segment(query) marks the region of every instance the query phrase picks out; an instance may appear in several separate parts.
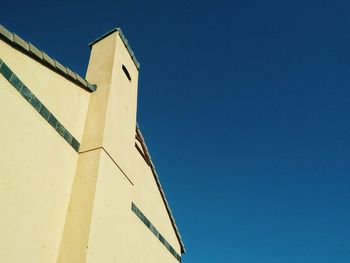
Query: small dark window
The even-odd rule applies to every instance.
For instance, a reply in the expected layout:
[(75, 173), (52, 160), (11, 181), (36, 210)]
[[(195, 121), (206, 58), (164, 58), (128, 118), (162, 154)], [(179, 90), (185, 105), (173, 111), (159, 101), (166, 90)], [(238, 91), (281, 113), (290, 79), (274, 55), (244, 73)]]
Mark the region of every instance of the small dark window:
[(122, 67), (122, 68), (125, 74), (129, 81), (131, 81), (131, 77), (127, 69), (123, 64)]

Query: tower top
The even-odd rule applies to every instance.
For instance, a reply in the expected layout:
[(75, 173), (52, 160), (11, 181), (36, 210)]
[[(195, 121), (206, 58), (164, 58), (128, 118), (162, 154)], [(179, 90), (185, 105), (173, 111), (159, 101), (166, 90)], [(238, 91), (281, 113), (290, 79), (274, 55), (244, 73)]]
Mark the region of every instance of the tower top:
[(92, 46), (106, 37), (110, 35), (115, 32), (118, 32), (123, 42), (131, 57), (134, 63), (138, 70), (140, 69), (140, 64), (137, 59), (129, 44), (129, 43), (122, 31), (121, 28), (117, 27), (105, 33), (90, 43), (88, 44), (91, 49), (92, 47)]

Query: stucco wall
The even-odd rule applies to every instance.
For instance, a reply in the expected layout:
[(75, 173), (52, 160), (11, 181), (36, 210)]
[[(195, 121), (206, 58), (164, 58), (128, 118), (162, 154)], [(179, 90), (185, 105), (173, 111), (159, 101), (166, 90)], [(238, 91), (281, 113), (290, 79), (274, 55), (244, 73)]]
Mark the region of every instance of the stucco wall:
[(135, 203), (155, 226), (156, 226), (158, 230), (167, 240), (171, 244), (178, 254), (180, 254), (180, 245), (171, 222), (167, 211), (150, 167), (145, 161), (138, 151), (134, 148), (133, 155), (134, 159), (133, 163), (134, 171), (135, 175), (134, 180), (133, 199)]
[[(93, 46), (87, 76), (90, 81), (98, 85), (97, 91), (93, 93), (88, 92), (4, 42), (0, 40), (0, 57), (47, 108), (81, 144), (80, 154), (75, 151), (57, 132), (19, 93), (0, 73), (0, 206), (2, 217), (0, 221), (0, 262), (58, 262), (67, 263), (128, 262), (132, 263), (145, 262), (179, 262), (130, 208), (134, 202), (177, 253), (181, 254), (180, 245), (150, 167), (135, 148), (135, 139), (138, 71), (117, 31)], [(122, 65), (126, 66), (131, 76), (131, 82), (122, 70)]]
[(22, 81), (45, 105), (62, 123), (80, 143), (85, 125), (85, 120), (88, 108), (89, 101), (91, 94), (65, 78), (31, 58), (15, 49), (11, 46), (1, 40), (0, 41), (0, 57)]
[[(72, 183), (75, 173), (78, 154), (57, 132), (19, 93), (4, 77), (0, 75), (0, 206), (1, 211), (0, 236), (0, 262), (56, 262), (69, 201)], [(80, 140), (82, 135), (87, 109), (90, 94), (39, 63), (13, 48), (6, 43), (0, 40), (0, 57), (22, 81), (75, 137)]]
[[(127, 262), (131, 263), (150, 262), (178, 262), (131, 210), (131, 204), (134, 200), (133, 197), (136, 190), (125, 177), (106, 153), (102, 152), (95, 196), (95, 201), (88, 247), (87, 263), (108, 262)], [(155, 209), (162, 209), (161, 204), (156, 201), (149, 205)], [(151, 216), (153, 220), (158, 216), (160, 221), (163, 214), (156, 213)], [(147, 207), (144, 202), (139, 202), (142, 207)], [(164, 229), (164, 232), (170, 232), (172, 229)], [(168, 220), (164, 216), (163, 220)], [(145, 200), (146, 204), (149, 201)]]
[(41, 116), (18, 93), (4, 78), (0, 75), (0, 150), (0, 207), (1, 211), (0, 238), (0, 262), (55, 262), (57, 255), (70, 194), (71, 183), (75, 173), (77, 154)]

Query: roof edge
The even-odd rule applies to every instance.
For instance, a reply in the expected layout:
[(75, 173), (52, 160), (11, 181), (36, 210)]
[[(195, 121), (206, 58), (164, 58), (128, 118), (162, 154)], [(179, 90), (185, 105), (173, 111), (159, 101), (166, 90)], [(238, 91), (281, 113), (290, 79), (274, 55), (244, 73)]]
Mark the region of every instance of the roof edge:
[(75, 84), (81, 87), (90, 92), (94, 92), (98, 87), (94, 84), (90, 83), (79, 75), (60, 63), (56, 60), (52, 58), (43, 51), (38, 49), (31, 43), (24, 40), (20, 37), (14, 33), (7, 30), (4, 26), (0, 24), (0, 38), (18, 50), (50, 69), (61, 75)]
[(147, 158), (152, 171), (152, 173), (155, 179), (165, 205), (172, 224), (181, 247), (181, 253), (184, 254), (186, 253), (185, 247), (180, 234), (173, 215), (170, 208), (169, 204), (166, 198), (161, 184), (157, 173), (154, 165), (152, 161), (146, 145), (142, 134), (139, 128), (138, 124), (136, 124), (136, 135), (140, 137), (140, 142), (143, 148)]
[(110, 30), (94, 40), (88, 44), (91, 49), (93, 45), (110, 35), (114, 33), (114, 32), (118, 32), (124, 44), (124, 45), (128, 51), (135, 65), (138, 70), (140, 69), (140, 64), (137, 59), (133, 51), (130, 46), (128, 41), (120, 27), (117, 27)]

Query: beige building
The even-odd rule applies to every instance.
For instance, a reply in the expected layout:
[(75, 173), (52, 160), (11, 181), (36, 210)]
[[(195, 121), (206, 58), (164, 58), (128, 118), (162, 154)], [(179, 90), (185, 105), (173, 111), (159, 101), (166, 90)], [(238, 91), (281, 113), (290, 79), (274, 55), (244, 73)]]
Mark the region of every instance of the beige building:
[(112, 30), (90, 44), (91, 52), (86, 78), (81, 77), (31, 44), (5, 28), (0, 26), (0, 164), (0, 263), (24, 262), (29, 263), (92, 263), (119, 262), (128, 263), (151, 262), (181, 262), (181, 256), (185, 250), (178, 230), (136, 120), (139, 65), (120, 28)]

